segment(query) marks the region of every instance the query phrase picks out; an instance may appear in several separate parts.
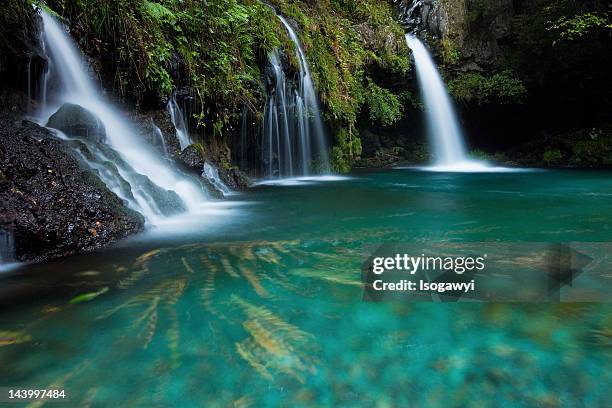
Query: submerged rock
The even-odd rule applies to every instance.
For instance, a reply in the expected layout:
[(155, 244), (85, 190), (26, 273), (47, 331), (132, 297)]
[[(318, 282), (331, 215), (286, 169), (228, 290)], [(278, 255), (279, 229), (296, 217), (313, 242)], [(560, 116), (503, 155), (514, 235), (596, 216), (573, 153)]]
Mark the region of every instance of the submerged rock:
[(47, 126), (57, 129), (70, 136), (77, 137), (96, 142), (103, 143), (106, 138), (106, 133), (104, 125), (96, 115), (84, 108), (75, 104), (65, 103), (48, 120)]
[(83, 169), (69, 152), (69, 145), (53, 136), (50, 131), (30, 122), (16, 123), (0, 117), (0, 219), (0, 230), (12, 236), (14, 241), (14, 258), (19, 261), (38, 261), (96, 249), (143, 229), (144, 219), (140, 214), (128, 208), (118, 196), (109, 190), (93, 172)]

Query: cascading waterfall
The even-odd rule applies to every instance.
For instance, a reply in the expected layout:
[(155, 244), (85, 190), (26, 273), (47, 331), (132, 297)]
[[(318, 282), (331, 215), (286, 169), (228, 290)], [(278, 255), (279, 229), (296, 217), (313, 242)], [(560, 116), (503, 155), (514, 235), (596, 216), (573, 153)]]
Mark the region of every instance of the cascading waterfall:
[(172, 122), (175, 128), (177, 138), (179, 142), (180, 148), (182, 150), (189, 146), (191, 143), (191, 139), (188, 132), (186, 116), (180, 108), (176, 100), (175, 96), (174, 94), (168, 103), (167, 108), (170, 114)]
[(270, 92), (263, 116), (263, 144), (264, 160), (267, 164), (266, 172), (268, 176), (276, 176), (280, 177), (311, 174), (313, 161), (318, 161), (317, 165), (324, 173), (329, 170), (326, 136), (314, 87), (308, 63), (298, 38), (291, 26), (283, 16), (276, 14), (286, 28), (290, 38), (295, 45), (296, 56), (299, 66), (299, 78), (296, 85), (286, 78), (278, 50), (269, 54), (269, 61), (274, 79), (273, 87)]
[(55, 97), (57, 104), (71, 103), (81, 106), (96, 115), (102, 123), (105, 129), (108, 146), (101, 144), (97, 150), (104, 150), (99, 157), (99, 163), (92, 164), (92, 168), (101, 167), (106, 168), (106, 172), (98, 171), (99, 175), (112, 190), (127, 201), (132, 207), (144, 215), (148, 223), (155, 224), (157, 220), (172, 212), (168, 208), (168, 196), (176, 197), (176, 209), (197, 209), (206, 198), (201, 188), (192, 180), (174, 170), (160, 157), (142, 141), (127, 120), (102, 99), (100, 91), (95, 87), (88, 77), (80, 53), (60, 23), (44, 11), (41, 11), (44, 27), (44, 40), (47, 53), (52, 63), (54, 79), (58, 80), (62, 90)]
[[(295, 133), (288, 123), (292, 122), (289, 117), (289, 112), (299, 101), (293, 97), (295, 94), (291, 86), (286, 79), (284, 73), (277, 50), (269, 54), (269, 61), (272, 68), (275, 81), (273, 91), (268, 99), (264, 114), (264, 133), (266, 137), (268, 148), (268, 175), (274, 174), (292, 176), (294, 171), (293, 154), (294, 149), (293, 146)], [(307, 174), (309, 170), (309, 164), (310, 156), (308, 153), (307, 160), (302, 160), (299, 164), (303, 173)], [(304, 151), (305, 147), (302, 143), (305, 135), (298, 134), (300, 146), (296, 146)], [(292, 96), (291, 101), (291, 106), (288, 106), (288, 95)]]
[[(171, 117), (171, 120), (174, 126), (177, 138), (179, 142), (181, 150), (183, 150), (192, 143), (191, 137), (189, 135), (187, 117), (177, 102), (175, 94), (169, 101), (167, 107)], [(232, 194), (232, 190), (221, 180), (218, 170), (213, 164), (206, 161), (203, 166), (201, 176), (208, 181), (211, 187), (213, 188), (223, 196)], [(162, 143), (163, 141), (163, 136), (160, 129), (155, 126), (155, 130), (159, 132)], [(163, 147), (166, 156), (168, 156), (168, 152), (164, 142)]]
[(11, 263), (15, 261), (15, 247), (14, 236), (12, 232), (8, 231), (0, 230), (0, 265), (3, 264)]
[(406, 42), (413, 52), (420, 90), (424, 101), (429, 135), (433, 149), (434, 161), (434, 169), (449, 171), (468, 171), (486, 167), (483, 163), (468, 159), (461, 129), (445, 86), (427, 49), (417, 37), (411, 34), (406, 34)]
[(207, 161), (206, 161), (203, 166), (202, 172), (202, 176), (210, 182), (216, 190), (217, 190), (224, 196), (231, 194), (232, 190), (222, 181), (219, 175), (218, 169), (213, 165)]
[(155, 123), (151, 117), (150, 119), (151, 125), (154, 131), (155, 137), (155, 143), (158, 144), (164, 156), (168, 158), (169, 154), (163, 134), (161, 130)]
[(246, 107), (243, 107), (241, 118), (240, 145), (238, 160), (241, 168), (246, 169), (247, 167), (247, 152), (246, 145), (247, 147), (248, 127), (249, 115)]
[(427, 6), (431, 7), (431, 3), (426, 5), (424, 0), (392, 0), (397, 7), (399, 12), (399, 19), (402, 25), (407, 28), (412, 32), (420, 26), (423, 22), (422, 13), (424, 6)]

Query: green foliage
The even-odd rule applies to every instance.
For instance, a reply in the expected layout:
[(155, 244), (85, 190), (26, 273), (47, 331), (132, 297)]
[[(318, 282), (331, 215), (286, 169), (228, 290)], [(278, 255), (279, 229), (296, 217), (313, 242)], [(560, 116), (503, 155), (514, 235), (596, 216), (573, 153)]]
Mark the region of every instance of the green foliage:
[[(209, 134), (219, 137), (225, 135), (235, 123), (244, 106), (257, 113), (262, 110), (264, 91), (261, 68), (266, 65), (268, 53), (276, 48), (283, 48), (291, 66), (297, 68), (292, 42), (271, 8), (262, 2), (254, 0), (118, 0), (110, 2), (93, 0), (48, 0), (50, 8), (69, 20), (80, 33), (81, 44), (87, 53), (101, 61), (103, 77), (112, 78), (119, 93), (138, 103), (166, 98), (176, 88), (189, 89), (194, 101), (197, 122)], [(368, 79), (366, 72), (406, 74), (409, 68), (408, 52), (401, 27), (396, 21), (394, 9), (388, 2), (372, 0), (325, 0), (321, 1), (271, 0), (271, 4), (294, 25), (306, 54), (326, 118), (332, 129), (353, 129), (358, 115), (367, 102), (371, 115), (383, 125), (393, 124), (401, 116), (402, 98)], [(338, 162), (351, 163), (358, 154), (358, 136), (351, 134), (348, 142), (339, 142), (337, 153)]]
[(206, 157), (206, 150), (203, 144), (199, 143), (194, 143), (190, 145), (192, 147), (197, 151), (200, 153), (201, 157)]
[(100, 57), (105, 74), (114, 79), (115, 86), (122, 95), (132, 97), (138, 102), (144, 100), (147, 95), (169, 96), (176, 87), (189, 87), (200, 111), (198, 118), (202, 126), (209, 127), (214, 134), (222, 136), (243, 105), (254, 106), (258, 103), (259, 92), (260, 62), (273, 48), (280, 45), (279, 34), (282, 30), (278, 25), (271, 9), (254, 0), (219, 0), (203, 2), (196, 0), (119, 0), (111, 2), (101, 2), (94, 0), (49, 0), (51, 8), (82, 28), (85, 34), (83, 39), (88, 53)]
[(562, 152), (558, 149), (550, 149), (545, 151), (543, 155), (543, 161), (548, 165), (559, 163), (563, 157)]
[(475, 149), (469, 153), (469, 156), (474, 159), (484, 161), (488, 161), (496, 163), (507, 163), (508, 159), (505, 154), (499, 153), (491, 154), (479, 149)]
[(515, 77), (511, 70), (506, 70), (488, 77), (486, 77), (479, 73), (474, 72), (461, 74), (456, 78), (450, 81), (448, 85), (451, 93), (458, 102), (469, 103), (473, 102), (478, 104), (495, 103), (504, 104), (521, 102), (525, 96), (527, 91), (521, 80)]
[(612, 163), (612, 137), (608, 134), (604, 134), (601, 130), (593, 129), (589, 133), (588, 138), (574, 142), (572, 145), (572, 154), (570, 160), (572, 164), (584, 166), (610, 166)]
[(563, 16), (559, 17), (555, 22), (549, 24), (547, 29), (553, 31), (558, 35), (559, 39), (554, 41), (553, 44), (555, 44), (561, 40), (567, 40), (571, 41), (575, 39), (590, 35), (594, 31), (601, 29), (612, 29), (612, 25), (609, 12), (584, 12), (586, 13), (577, 14), (571, 17)]
[(612, 125), (603, 123), (601, 127), (581, 129), (560, 133), (547, 134), (541, 139), (531, 140), (516, 151), (512, 153), (512, 160), (527, 166), (556, 165), (587, 167), (608, 167), (612, 165)]
[(512, 41), (514, 45), (508, 59), (514, 70), (522, 77), (540, 86), (550, 82), (556, 78), (562, 78), (565, 84), (580, 84), (583, 78), (592, 78), (595, 72), (606, 72), (606, 68), (597, 68), (608, 61), (610, 37), (612, 31), (608, 6), (605, 1), (597, 0), (582, 2), (571, 0), (540, 0), (529, 4), (513, 19), (512, 30)]
[(383, 71), (406, 74), (409, 68), (408, 52), (403, 35), (403, 30), (396, 21), (393, 9), (387, 2), (368, 0), (364, 1), (352, 0), (324, 0), (315, 2), (303, 1), (275, 0), (272, 2), (282, 14), (297, 22), (300, 30), (299, 34), (309, 61), (321, 100), (326, 108), (326, 116), (340, 127), (349, 127), (354, 125), (358, 114), (366, 100), (369, 82), (365, 75), (365, 71), (374, 67)]
[(399, 97), (390, 91), (380, 87), (370, 80), (369, 79), (366, 91), (366, 101), (369, 108), (370, 117), (372, 121), (376, 121), (385, 126), (392, 125), (402, 118), (403, 110), (403, 105)]
[(477, 160), (489, 160), (490, 156), (489, 154), (484, 151), (479, 149), (472, 150), (469, 154), (470, 157)]
[(455, 41), (449, 38), (443, 38), (439, 43), (440, 55), (444, 64), (447, 65), (455, 65), (460, 62), (461, 57), (461, 53), (458, 46), (456, 45)]
[(352, 131), (348, 131), (342, 128), (336, 135), (336, 144), (332, 147), (331, 154), (331, 163), (333, 172), (345, 173), (351, 170), (353, 163), (360, 157), (362, 150), (361, 141)]

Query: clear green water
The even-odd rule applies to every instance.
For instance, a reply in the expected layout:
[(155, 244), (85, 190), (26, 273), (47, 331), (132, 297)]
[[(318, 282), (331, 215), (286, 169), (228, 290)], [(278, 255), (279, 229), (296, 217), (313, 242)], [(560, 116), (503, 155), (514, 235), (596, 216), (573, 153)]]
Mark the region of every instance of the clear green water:
[[(366, 256), (362, 245), (387, 242), (442, 241), (612, 241), (612, 173), (605, 172), (556, 171), (500, 174), (448, 174), (393, 170), (353, 174), (350, 179), (288, 186), (260, 186), (183, 223), (127, 241), (110, 250), (30, 267), (0, 277), (0, 385), (66, 388), (72, 406), (173, 406), (238, 407), (284, 406), (461, 407), (465, 406), (604, 407), (611, 396), (612, 307), (607, 304), (443, 304), (363, 303), (359, 269)], [(98, 291), (99, 295), (90, 299), (78, 296)]]

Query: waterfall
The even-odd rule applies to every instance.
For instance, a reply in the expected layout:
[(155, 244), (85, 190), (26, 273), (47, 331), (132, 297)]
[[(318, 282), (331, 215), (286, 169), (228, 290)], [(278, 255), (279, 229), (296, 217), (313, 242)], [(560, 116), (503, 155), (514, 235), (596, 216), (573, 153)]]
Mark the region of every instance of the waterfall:
[(187, 125), (187, 119), (185, 115), (179, 106), (176, 99), (174, 94), (168, 103), (167, 108), (170, 114), (172, 122), (175, 128), (177, 138), (179, 142), (180, 149), (183, 150), (192, 143), (188, 132)]
[(247, 144), (248, 122), (249, 118), (248, 115), (248, 111), (246, 107), (243, 107), (241, 118), (240, 142), (239, 147), (240, 145), (238, 160), (239, 158), (240, 167), (245, 170), (247, 166), (247, 150), (246, 148)]
[(216, 189), (224, 196), (228, 195), (232, 193), (231, 189), (222, 181), (219, 175), (218, 170), (215, 166), (206, 161), (203, 166), (202, 176), (210, 182), (215, 189)]
[(169, 153), (167, 148), (163, 134), (161, 130), (155, 123), (153, 119), (154, 118), (150, 118), (151, 125), (153, 129), (155, 136), (154, 142), (159, 146), (161, 150), (164, 155), (164, 157), (169, 157)]
[(424, 25), (432, 9), (435, 4), (431, 1), (427, 2), (424, 0), (393, 0), (393, 2), (396, 6), (398, 10), (399, 18), (400, 23), (407, 29), (413, 33)]
[[(264, 133), (267, 137), (268, 147), (268, 155), (269, 175), (276, 173), (279, 175), (292, 176), (294, 170), (301, 171), (306, 175), (309, 170), (309, 164), (310, 156), (298, 164), (299, 169), (294, 169), (293, 157), (294, 129), (290, 128), (289, 110), (298, 102), (293, 97), (294, 93), (290, 83), (286, 80), (282, 66), (279, 58), (278, 51), (274, 51), (269, 56), (269, 61), (272, 68), (272, 72), (274, 79), (274, 88), (268, 100), (264, 113)], [(288, 94), (291, 98), (291, 106), (288, 106)]]
[(461, 129), (444, 83), (426, 47), (416, 36), (407, 33), (406, 40), (413, 53), (420, 90), (424, 101), (430, 142), (433, 148), (434, 168), (449, 171), (467, 171), (477, 168), (485, 167), (483, 163), (468, 159)]
[(262, 128), (264, 160), (267, 164), (266, 169), (267, 175), (280, 177), (311, 174), (313, 160), (323, 172), (329, 171), (329, 160), (327, 150), (326, 136), (318, 102), (308, 64), (300, 42), (292, 27), (283, 16), (276, 14), (285, 27), (294, 46), (299, 68), (299, 77), (296, 82), (286, 78), (279, 52), (275, 51), (269, 54), (269, 61), (273, 82), (264, 111)]
[[(168, 166), (166, 162), (141, 140), (137, 132), (124, 116), (115, 111), (102, 97), (100, 90), (96, 88), (86, 73), (87, 66), (83, 61), (79, 51), (62, 25), (46, 12), (41, 11), (44, 27), (44, 40), (47, 53), (52, 64), (54, 79), (58, 80), (61, 87), (54, 99), (60, 104), (69, 103), (79, 105), (96, 115), (104, 126), (107, 144), (96, 146), (88, 145), (91, 155), (100, 150), (99, 161), (93, 164), (90, 155), (83, 155), (83, 160), (91, 164), (106, 184), (121, 197), (125, 199), (131, 207), (143, 214), (149, 224), (154, 224), (162, 218), (183, 209), (194, 210), (206, 199), (201, 189), (195, 182)], [(169, 203), (168, 197), (177, 199)]]
[(8, 231), (0, 230), (0, 264), (6, 264), (11, 263), (15, 261), (15, 249), (14, 236), (12, 232)]

